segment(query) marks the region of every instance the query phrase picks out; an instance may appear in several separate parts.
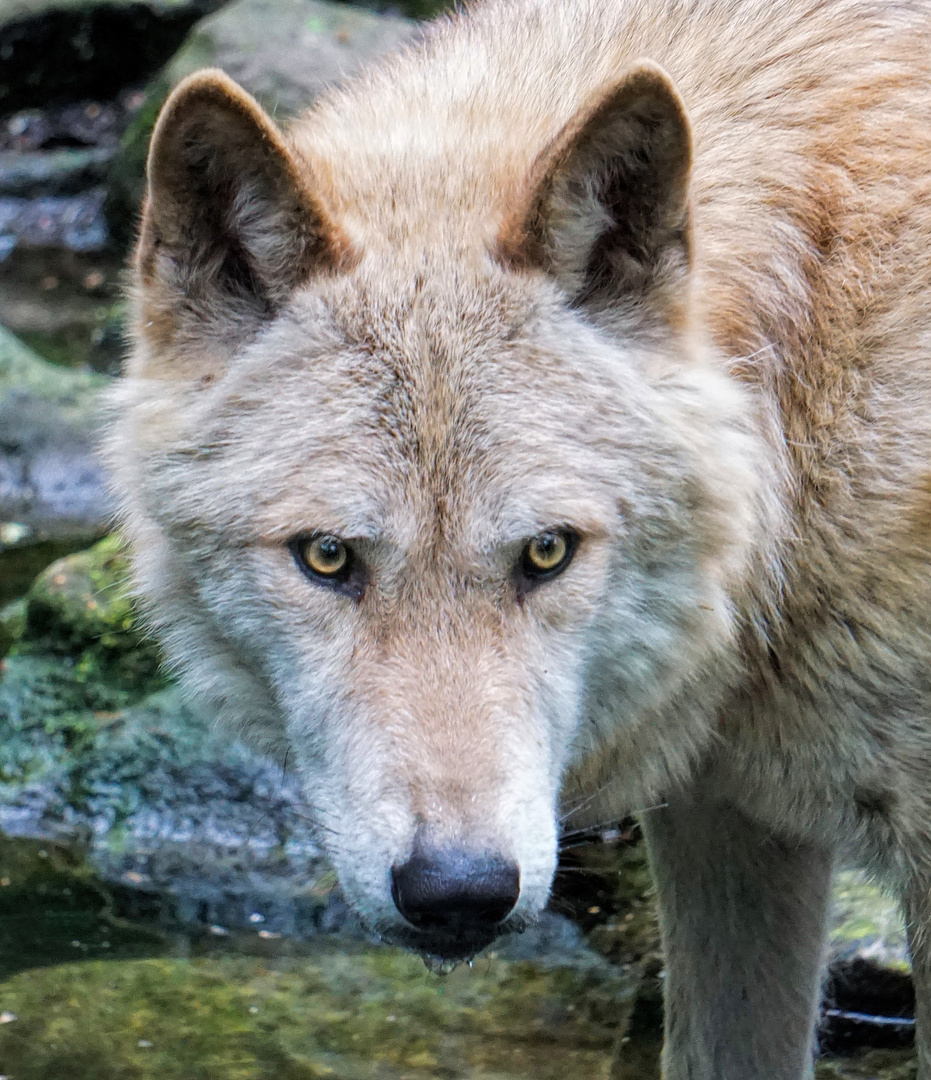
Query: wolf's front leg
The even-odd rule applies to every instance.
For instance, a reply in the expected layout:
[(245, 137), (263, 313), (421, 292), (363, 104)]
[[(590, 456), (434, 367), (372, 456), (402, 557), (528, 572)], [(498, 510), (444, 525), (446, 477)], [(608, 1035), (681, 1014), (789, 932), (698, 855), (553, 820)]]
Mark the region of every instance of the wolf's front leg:
[(812, 1075), (814, 1025), (817, 1011), (823, 935), (831, 874), (831, 854), (821, 848), (778, 839), (731, 807), (699, 794), (671, 800), (667, 807), (646, 813), (644, 823), (658, 891), (667, 970), (664, 1080), (801, 1080)]

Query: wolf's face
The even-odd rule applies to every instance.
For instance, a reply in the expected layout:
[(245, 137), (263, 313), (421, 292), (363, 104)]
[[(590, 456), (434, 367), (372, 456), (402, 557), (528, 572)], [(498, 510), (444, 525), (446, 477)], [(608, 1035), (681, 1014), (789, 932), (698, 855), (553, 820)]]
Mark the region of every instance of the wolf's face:
[[(600, 101), (540, 168), (523, 210), (500, 223), (498, 241), (393, 260), (362, 236), (345, 236), (266, 117), (222, 76), (202, 76), (178, 90), (159, 122), (150, 163), (150, 194), (138, 257), (139, 328), (133, 369), (114, 399), (121, 411), (108, 444), (140, 586), (176, 667), (227, 717), (293, 763), (347, 895), (366, 921), (388, 938), (444, 959), (466, 958), (542, 910), (555, 867), (561, 787), (570, 768), (582, 775), (607, 747), (652, 759), (628, 764), (645, 791), (691, 760), (704, 732), (680, 728), (669, 745), (656, 711), (725, 648), (732, 635), (729, 589), (746, 555), (754, 480), (741, 427), (742, 403), (698, 356), (683, 307), (687, 276), (687, 131), (679, 103), (663, 75), (643, 67)], [(645, 139), (640, 114), (654, 154), (628, 155), (628, 167), (658, 171), (648, 215), (639, 208), (634, 248), (593, 254), (619, 212), (609, 199), (617, 168), (583, 185), (573, 171), (602, 172), (607, 125), (619, 125), (618, 140)]]

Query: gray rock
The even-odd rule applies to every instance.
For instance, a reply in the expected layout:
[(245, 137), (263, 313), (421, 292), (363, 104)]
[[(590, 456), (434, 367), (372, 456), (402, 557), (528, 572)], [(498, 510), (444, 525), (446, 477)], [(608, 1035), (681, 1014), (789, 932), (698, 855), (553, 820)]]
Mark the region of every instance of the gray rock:
[(284, 119), (307, 107), (324, 88), (353, 73), (377, 56), (396, 49), (412, 37), (416, 25), (408, 20), (318, 0), (237, 0), (200, 22), (164, 71), (165, 80), (172, 86), (189, 74), (205, 66), (219, 66), (259, 100), (277, 119)]
[(170, 89), (184, 77), (203, 67), (220, 67), (247, 89), (281, 122), (309, 106), (324, 88), (350, 75), (380, 55), (395, 50), (414, 36), (417, 24), (410, 20), (319, 0), (237, 0), (198, 23), (176, 55), (149, 88), (147, 101), (128, 129), (110, 174), (106, 213), (114, 235), (124, 243), (129, 241), (144, 191), (144, 170), (150, 133), (159, 109)]
[(0, 196), (22, 198), (75, 195), (101, 183), (105, 177), (114, 152), (108, 148), (24, 152), (20, 151), (0, 151)]
[(97, 252), (106, 249), (109, 238), (103, 208), (106, 192), (101, 186), (78, 194), (49, 196), (37, 198), (0, 197), (0, 261), (4, 260), (19, 243), (31, 247), (63, 248), (75, 252)]
[(101, 469), (93, 454), (97, 395), (106, 381), (99, 376), (59, 368), (45, 361), (0, 327), (0, 547), (55, 537), (99, 534), (108, 517), (110, 506)]

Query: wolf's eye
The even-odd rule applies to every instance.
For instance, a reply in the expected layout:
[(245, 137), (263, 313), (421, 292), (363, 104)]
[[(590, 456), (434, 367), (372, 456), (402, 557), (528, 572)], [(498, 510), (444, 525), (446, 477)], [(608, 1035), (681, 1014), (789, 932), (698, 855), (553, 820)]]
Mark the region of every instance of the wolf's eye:
[(324, 534), (318, 536), (302, 540), (297, 543), (296, 550), (299, 559), (307, 569), (320, 578), (337, 579), (344, 576), (349, 567), (350, 559), (348, 547), (334, 535)]
[(540, 534), (529, 541), (523, 551), (520, 568), (523, 577), (534, 583), (557, 575), (567, 567), (573, 555), (578, 542), (577, 534), (568, 530), (551, 530)]
[(368, 576), (364, 563), (354, 555), (352, 546), (332, 534), (319, 532), (319, 534), (294, 538), (288, 546), (297, 565), (311, 581), (357, 601), (361, 600), (365, 592)]
[(289, 542), (288, 546), (296, 563), (310, 580), (358, 601), (363, 597), (368, 579), (368, 574), (364, 562), (355, 556), (352, 545), (332, 534), (321, 533), (314, 535), (298, 537)]

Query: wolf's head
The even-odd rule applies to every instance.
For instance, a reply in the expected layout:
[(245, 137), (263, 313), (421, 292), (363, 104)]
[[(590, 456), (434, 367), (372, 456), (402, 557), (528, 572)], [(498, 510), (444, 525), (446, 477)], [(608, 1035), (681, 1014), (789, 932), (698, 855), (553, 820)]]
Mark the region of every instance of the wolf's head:
[(706, 736), (702, 710), (687, 710), (688, 688), (725, 653), (733, 635), (733, 597), (755, 529), (754, 447), (744, 429), (742, 397), (706, 360), (690, 297), (689, 128), (680, 99), (661, 70), (641, 63), (550, 133), (514, 133), (521, 153), (494, 141), (455, 148), (446, 133), (410, 129), (411, 120), (338, 115), (336, 105), (285, 136), (249, 97), (218, 72), (197, 75), (175, 90), (156, 127), (135, 274), (135, 347), (107, 445), (140, 588), (174, 665), (220, 712), (299, 769), (307, 798), (350, 901), (385, 937), (439, 957), (464, 958), (541, 911), (555, 868), (561, 787), (571, 772), (594, 783), (610, 761), (635, 801), (687, 768)]

